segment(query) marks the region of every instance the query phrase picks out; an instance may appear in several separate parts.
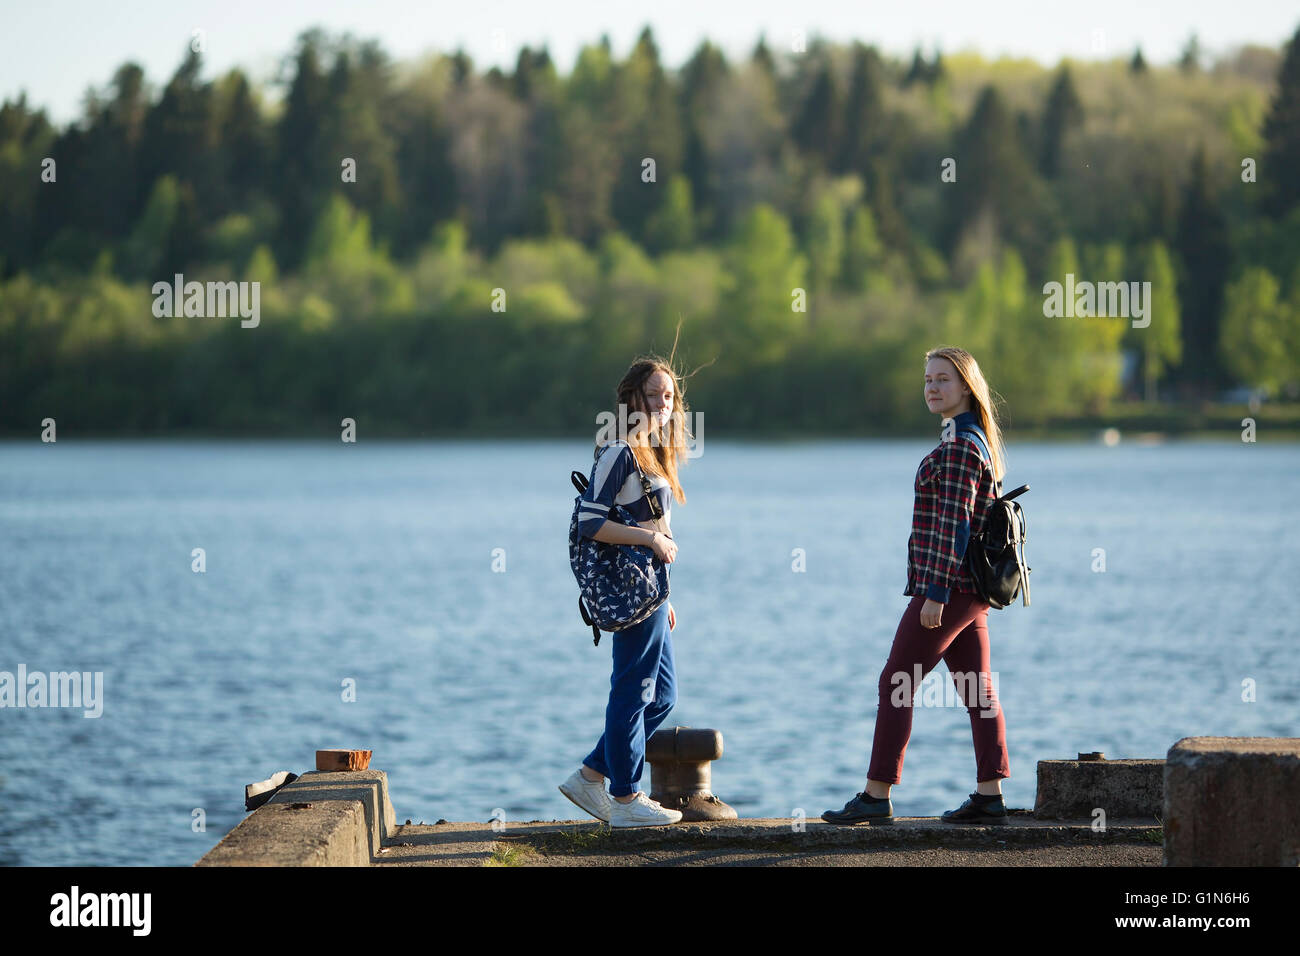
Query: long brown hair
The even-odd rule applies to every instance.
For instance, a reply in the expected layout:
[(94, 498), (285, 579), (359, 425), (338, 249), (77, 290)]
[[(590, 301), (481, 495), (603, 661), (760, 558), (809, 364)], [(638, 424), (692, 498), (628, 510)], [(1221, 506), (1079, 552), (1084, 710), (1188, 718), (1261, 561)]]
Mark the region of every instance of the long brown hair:
[(687, 441), (693, 437), (687, 424), (688, 407), (681, 382), (682, 376), (673, 369), (671, 362), (651, 352), (637, 357), (619, 382), (616, 391), (617, 404), (626, 406), (629, 418), (634, 411), (650, 417), (645, 388), (647, 381), (657, 372), (663, 371), (670, 379), (673, 387), (673, 410), (660, 435), (654, 441), (647, 438), (635, 443), (628, 435), (632, 451), (645, 474), (663, 477), (671, 487), (675, 500), (685, 504), (686, 498), (678, 477), (679, 462), (687, 456)]
[(992, 393), (982, 372), (974, 357), (963, 348), (952, 346), (941, 346), (930, 350), (925, 354), (925, 363), (936, 357), (946, 358), (952, 362), (959, 376), (971, 391), (971, 409), (989, 441), (994, 476), (999, 481), (1003, 479), (1005, 472), (1006, 453), (992, 398)]

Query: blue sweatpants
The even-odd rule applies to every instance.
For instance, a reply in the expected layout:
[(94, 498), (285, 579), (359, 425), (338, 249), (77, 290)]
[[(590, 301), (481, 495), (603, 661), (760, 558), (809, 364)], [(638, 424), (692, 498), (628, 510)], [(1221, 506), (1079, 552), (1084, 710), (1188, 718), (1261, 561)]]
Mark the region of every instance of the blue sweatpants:
[(584, 765), (610, 780), (609, 790), (614, 797), (634, 794), (643, 772), (646, 741), (664, 720), (676, 702), (676, 684), (668, 615), (669, 604), (666, 600), (652, 615), (636, 626), (612, 634), (613, 662), (610, 694), (605, 716), (605, 730), (592, 752), (583, 759)]

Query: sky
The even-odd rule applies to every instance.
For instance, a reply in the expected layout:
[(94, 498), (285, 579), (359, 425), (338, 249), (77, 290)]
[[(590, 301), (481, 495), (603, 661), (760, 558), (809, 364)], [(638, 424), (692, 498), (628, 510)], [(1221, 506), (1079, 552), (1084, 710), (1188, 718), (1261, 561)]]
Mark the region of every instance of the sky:
[(569, 71), (580, 47), (608, 33), (616, 56), (624, 56), (645, 24), (651, 26), (666, 65), (679, 67), (706, 37), (732, 57), (745, 56), (764, 32), (771, 47), (789, 50), (796, 30), (839, 43), (859, 39), (892, 54), (907, 57), (917, 47), (949, 53), (970, 48), (992, 59), (1005, 54), (1054, 64), (1064, 57), (1084, 60), (1128, 56), (1139, 43), (1149, 63), (1174, 61), (1193, 32), (1206, 52), (1215, 55), (1249, 42), (1278, 48), (1300, 28), (1300, 5), (1293, 0), (1258, 0), (1250, 5), (1212, 0), (1093, 0), (1078, 4), (1051, 0), (953, 0), (905, 3), (876, 0), (655, 0), (651, 2), (552, 0), (462, 0), (458, 3), (381, 0), (284, 0), (193, 2), (182, 0), (0, 0), (0, 99), (13, 99), (22, 91), (60, 125), (79, 117), (86, 88), (105, 86), (118, 66), (131, 59), (142, 65), (148, 80), (160, 88), (179, 65), (195, 31), (201, 30), (207, 79), (241, 65), (256, 82), (269, 81), (300, 33), (311, 25), (376, 41), (396, 61), (463, 47), (480, 68), (512, 68), (519, 47), (547, 45), (561, 72)]

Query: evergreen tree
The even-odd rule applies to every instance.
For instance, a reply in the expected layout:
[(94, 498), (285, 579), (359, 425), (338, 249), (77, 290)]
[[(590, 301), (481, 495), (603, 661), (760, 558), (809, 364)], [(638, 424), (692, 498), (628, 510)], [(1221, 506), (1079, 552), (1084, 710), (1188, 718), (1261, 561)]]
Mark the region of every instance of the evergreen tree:
[(268, 172), (267, 163), (270, 142), (269, 129), (263, 120), (249, 83), (242, 71), (233, 70), (224, 80), (219, 91), (220, 113), (218, 142), (224, 159), (223, 182), (225, 193), (221, 211), (245, 210), (264, 194), (264, 184)]
[(883, 147), (885, 136), (885, 119), (882, 101), (883, 65), (876, 50), (855, 42), (853, 50), (851, 74), (845, 108), (841, 147), (836, 158), (835, 168), (837, 172), (864, 172), (875, 153)]
[(38, 250), (32, 240), (36, 232), (36, 212), (41, 183), (30, 173), (48, 153), (56, 135), (43, 111), (31, 111), (23, 93), (16, 101), (6, 100), (0, 108), (0, 181), (6, 185), (0, 192), (0, 280), (35, 260)]
[[(614, 185), (612, 204), (614, 217), (621, 229), (631, 236), (643, 237), (647, 221), (662, 202), (665, 185), (683, 168), (684, 135), (676, 108), (672, 85), (660, 62), (659, 53), (650, 28), (646, 26), (625, 62), (617, 68), (615, 114), (624, 132), (618, 137), (623, 146), (619, 160), (619, 175)], [(643, 182), (643, 161), (646, 157), (655, 160), (655, 182)]]
[(902, 85), (906, 88), (918, 83), (927, 83), (931, 74), (919, 48), (915, 52), (910, 66), (904, 77)]
[(1084, 116), (1082, 104), (1078, 96), (1068, 67), (1063, 67), (1059, 73), (1049, 95), (1043, 115), (1040, 139), (1039, 169), (1045, 177), (1054, 178), (1059, 174), (1064, 140), (1070, 131), (1082, 126)]
[(761, 35), (751, 55), (751, 62), (766, 73), (774, 82), (777, 78), (777, 69), (775, 60), (771, 51), (766, 43), (765, 36)]
[(844, 108), (831, 66), (827, 60), (817, 71), (810, 89), (792, 123), (791, 134), (798, 148), (824, 168), (831, 168), (839, 162)]
[(1266, 198), (1265, 211), (1279, 221), (1300, 204), (1300, 127), (1300, 28), (1286, 45), (1286, 51), (1278, 73), (1277, 85), (1263, 129), (1265, 144), (1263, 161), (1260, 165), (1261, 189)]
[(523, 46), (517, 57), (515, 70), (511, 78), (511, 93), (517, 99), (523, 101), (531, 100), (540, 92), (539, 84), (549, 85), (554, 79), (554, 71), (544, 49), (535, 53), (531, 48)]
[(458, 49), (451, 57), (452, 77), (453, 82), (457, 88), (463, 88), (469, 83), (473, 76), (473, 61), (462, 49)]
[(159, 176), (172, 175), (181, 183), (189, 183), (197, 215), (207, 219), (215, 212), (210, 201), (219, 196), (223, 170), (217, 146), (217, 126), (212, 86), (200, 80), (202, 56), (191, 47), (187, 47), (185, 58), (145, 118), (140, 147), (141, 160), (140, 185), (150, 190)]
[(396, 238), (397, 247), (411, 249), (428, 239), (436, 223), (449, 219), (454, 215), (457, 194), (455, 172), (449, 156), (451, 137), (437, 103), (423, 96), (408, 96), (397, 99), (401, 117), (395, 152), (396, 171), (399, 177), (398, 191), (405, 201)]
[(331, 190), (338, 165), (325, 148), (323, 135), (327, 122), (329, 88), (320, 61), (321, 35), (314, 30), (300, 36), (295, 72), (276, 131), (275, 165), (267, 180), (273, 194), (279, 198), (280, 232), (274, 255), (281, 265), (293, 270), (300, 261), (305, 241)]
[(1182, 349), (1184, 360), (1180, 378), (1207, 397), (1213, 390), (1226, 384), (1217, 349), (1225, 286), (1230, 262), (1230, 250), (1226, 217), (1213, 191), (1205, 153), (1201, 146), (1193, 157), (1190, 179), (1185, 188), (1175, 246), (1184, 268), (1178, 290), (1183, 309), (1184, 331)]
[(141, 208), (142, 178), (149, 174), (142, 166), (141, 150), (146, 118), (149, 112), (149, 97), (143, 69), (134, 63), (126, 63), (116, 71), (111, 85), (112, 94), (90, 127), (89, 138), (93, 165), (85, 171), (87, 184), (96, 194), (91, 207), (100, 211), (96, 231), (107, 237), (120, 237)]
[(936, 50), (933, 61), (930, 66), (928, 73), (928, 83), (933, 86), (942, 82), (947, 78), (947, 70), (941, 53)]
[(707, 127), (714, 121), (719, 91), (730, 70), (722, 52), (705, 40), (681, 70), (679, 92), (684, 133), (684, 170), (689, 180), (695, 204), (697, 227), (705, 238), (718, 238), (718, 176), (710, 161), (706, 138)]
[[(318, 136), (318, 147), (324, 154), (322, 165), (331, 171), (322, 182), (322, 192), (342, 190), (353, 207), (367, 215), (378, 237), (391, 237), (396, 231), (400, 200), (399, 181), (395, 160), (396, 146), (387, 121), (392, 111), (387, 58), (373, 41), (354, 47), (348, 44), (337, 51), (327, 81), (328, 93), (322, 109), (324, 120)], [(342, 180), (342, 163), (345, 158), (353, 160), (356, 166), (355, 182)], [(503, 91), (507, 84), (503, 81), (499, 86)]]
[(1041, 184), (1028, 160), (1014, 120), (997, 90), (989, 85), (982, 91), (971, 117), (959, 135), (954, 157), (956, 161), (956, 181), (941, 186), (951, 197), (946, 204), (947, 219), (945, 233), (946, 247), (951, 253), (964, 232), (985, 217), (992, 221), (997, 235), (1027, 249), (1040, 243), (1042, 205)]

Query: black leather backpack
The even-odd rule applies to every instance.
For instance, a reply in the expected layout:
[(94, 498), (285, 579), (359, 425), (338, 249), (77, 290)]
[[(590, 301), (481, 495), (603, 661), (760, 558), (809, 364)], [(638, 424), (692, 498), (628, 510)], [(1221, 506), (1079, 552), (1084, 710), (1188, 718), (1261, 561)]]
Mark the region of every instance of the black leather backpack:
[[(1018, 595), (1022, 596), (1023, 606), (1030, 605), (1029, 573), (1032, 569), (1025, 562), (1023, 546), (1027, 536), (1027, 524), (1020, 504), (1014, 500), (1029, 490), (1029, 485), (1023, 485), (1005, 494), (1001, 493), (1001, 481), (995, 479), (999, 497), (990, 505), (983, 528), (978, 534), (972, 534), (967, 545), (966, 562), (980, 597), (992, 607), (1002, 609), (1012, 604)], [(971, 436), (980, 448), (984, 459), (992, 469), (992, 458), (986, 437), (978, 426), (962, 428), (958, 433)]]

